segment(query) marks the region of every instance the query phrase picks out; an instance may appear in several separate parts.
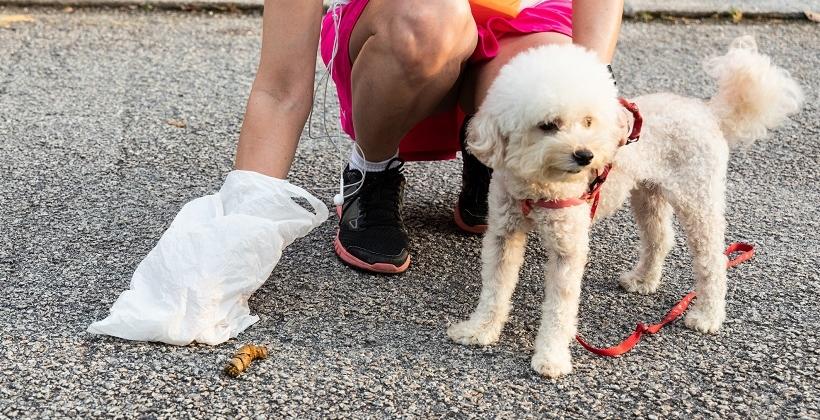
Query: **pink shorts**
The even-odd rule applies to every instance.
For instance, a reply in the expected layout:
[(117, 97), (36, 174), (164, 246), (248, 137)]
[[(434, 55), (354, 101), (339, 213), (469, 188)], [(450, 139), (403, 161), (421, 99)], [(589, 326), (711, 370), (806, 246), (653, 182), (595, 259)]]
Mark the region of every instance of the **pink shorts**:
[[(491, 18), (485, 23), (478, 25), (478, 44), (469, 62), (478, 63), (489, 61), (499, 53), (499, 39), (504, 37), (543, 32), (556, 32), (572, 37), (572, 0), (548, 0), (534, 7), (522, 10), (517, 17), (511, 19), (502, 17)], [(433, 115), (416, 125), (400, 142), (400, 156), (406, 160), (437, 160), (452, 159), (460, 149), (458, 134), (464, 115), (457, 107), (453, 109)], [(355, 134), (352, 115), (352, 95), (351, 80), (352, 64), (350, 60), (349, 47), (350, 37), (356, 23), (369, 0), (351, 0), (348, 4), (338, 7), (336, 13), (341, 16), (338, 47), (337, 53), (333, 63), (333, 79), (336, 85), (340, 106), (341, 124), (344, 131), (355, 140)], [(332, 9), (323, 19), (320, 45), (323, 61), (327, 66), (332, 54), (335, 35)]]

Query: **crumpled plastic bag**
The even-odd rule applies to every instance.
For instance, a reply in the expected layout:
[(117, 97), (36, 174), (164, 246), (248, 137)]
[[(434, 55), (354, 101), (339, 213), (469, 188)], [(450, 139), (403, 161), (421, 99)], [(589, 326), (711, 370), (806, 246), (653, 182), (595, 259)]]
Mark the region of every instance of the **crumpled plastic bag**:
[[(286, 181), (247, 171), (231, 171), (218, 193), (193, 200), (184, 205), (158, 243), (138, 266), (131, 280), (130, 289), (123, 292), (112, 306), (108, 317), (89, 326), (89, 333), (109, 335), (131, 340), (156, 341), (177, 345), (185, 345), (195, 342), (216, 345), (236, 336), (260, 318), (250, 315), (248, 299), (266, 280), (281, 257), (284, 248), (300, 237), (304, 236), (328, 218), (328, 208), (305, 190)], [(300, 196), (312, 206), (313, 212), (307, 210), (292, 199)]]

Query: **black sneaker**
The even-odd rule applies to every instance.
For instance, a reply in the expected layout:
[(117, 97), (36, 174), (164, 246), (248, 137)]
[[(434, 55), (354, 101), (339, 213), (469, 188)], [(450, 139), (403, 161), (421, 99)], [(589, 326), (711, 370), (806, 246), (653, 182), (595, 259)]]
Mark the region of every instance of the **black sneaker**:
[(454, 212), (455, 223), (461, 230), (471, 233), (483, 233), (487, 230), (488, 200), (489, 185), (492, 175), (492, 169), (486, 166), (466, 150), (466, 129), (471, 116), (467, 116), (461, 128), (460, 138), (463, 162), (462, 181), (462, 188)]
[(398, 162), (397, 166), (382, 172), (368, 172), (364, 175), (359, 171), (346, 168), (343, 175), (346, 197), (343, 205), (336, 208), (340, 219), (338, 232), (334, 244), (336, 253), (342, 261), (352, 266), (369, 271), (383, 273), (402, 273), (409, 267), (410, 261), (408, 248), (409, 242), (401, 213), (405, 179), (402, 173), (403, 161), (395, 158), (388, 167)]

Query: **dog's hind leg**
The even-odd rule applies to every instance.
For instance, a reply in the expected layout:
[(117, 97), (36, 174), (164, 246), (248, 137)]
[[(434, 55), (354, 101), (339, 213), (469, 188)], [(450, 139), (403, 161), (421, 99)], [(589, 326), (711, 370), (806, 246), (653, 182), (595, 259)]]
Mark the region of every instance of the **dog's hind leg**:
[(723, 254), (724, 248), (725, 220), (723, 213), (722, 193), (699, 199), (690, 195), (673, 204), (674, 208), (687, 237), (687, 241), (693, 260), (693, 269), (695, 277), (695, 290), (697, 298), (685, 317), (685, 326), (706, 333), (716, 333), (726, 317), (725, 300), (727, 287), (726, 272), (727, 257)]
[(621, 275), (619, 283), (625, 290), (642, 294), (650, 294), (655, 292), (659, 286), (662, 272), (663, 263), (674, 243), (672, 220), (672, 209), (661, 193), (658, 186), (643, 184), (631, 192), (631, 206), (639, 229), (640, 241), (640, 254), (638, 263), (632, 270)]
[(543, 375), (554, 378), (570, 373), (572, 369), (571, 356), (569, 346), (576, 334), (578, 309), (581, 290), (581, 283), (588, 256), (590, 223), (586, 206), (560, 210), (550, 210), (540, 226), (542, 241), (549, 254), (545, 277), (544, 297), (541, 322), (534, 346), (535, 350), (531, 363), (532, 368)]
[(487, 345), (497, 341), (511, 309), (511, 297), (519, 278), (519, 273), (523, 260), (529, 226), (520, 218), (520, 214), (512, 216), (513, 201), (503, 197), (498, 181), (494, 178), (491, 184), (488, 229), (483, 239), (482, 258), (482, 288), (477, 306), (469, 319), (450, 326), (447, 331), (448, 336), (457, 343), (468, 345)]

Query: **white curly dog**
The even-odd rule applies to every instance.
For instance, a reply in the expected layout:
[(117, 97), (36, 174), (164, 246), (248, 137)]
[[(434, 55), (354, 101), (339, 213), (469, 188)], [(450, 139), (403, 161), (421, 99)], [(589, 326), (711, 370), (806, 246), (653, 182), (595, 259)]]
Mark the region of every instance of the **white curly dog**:
[[(468, 146), (472, 153), (495, 171), (490, 185), (488, 229), (482, 241), (482, 288), (476, 309), (468, 320), (449, 326), (448, 335), (460, 344), (487, 345), (497, 341), (511, 309), (511, 296), (517, 283), (528, 231), (536, 228), (549, 257), (545, 275), (545, 297), (531, 365), (538, 372), (552, 378), (572, 372), (569, 346), (575, 334), (581, 282), (588, 254), (590, 225), (616, 211), (629, 196), (640, 233), (640, 258), (635, 268), (620, 277), (620, 284), (626, 291), (648, 294), (658, 290), (664, 260), (673, 245), (673, 212), (684, 230), (694, 262), (696, 301), (684, 319), (689, 328), (714, 334), (725, 320), (726, 262), (724, 251), (726, 171), (730, 148), (760, 139), (801, 107), (803, 95), (796, 81), (758, 52), (753, 37), (735, 39), (726, 55), (705, 61), (704, 69), (718, 81), (718, 93), (708, 101), (663, 93), (635, 98), (645, 120), (640, 141), (621, 147), (624, 137), (618, 114), (623, 111), (610, 75), (594, 54), (576, 46), (545, 46), (522, 53), (503, 68), (469, 127)], [(600, 191), (600, 203), (593, 221), (589, 202), (558, 208), (521, 208), (524, 200), (560, 200), (582, 196), (597, 173), (611, 163), (613, 167)]]

